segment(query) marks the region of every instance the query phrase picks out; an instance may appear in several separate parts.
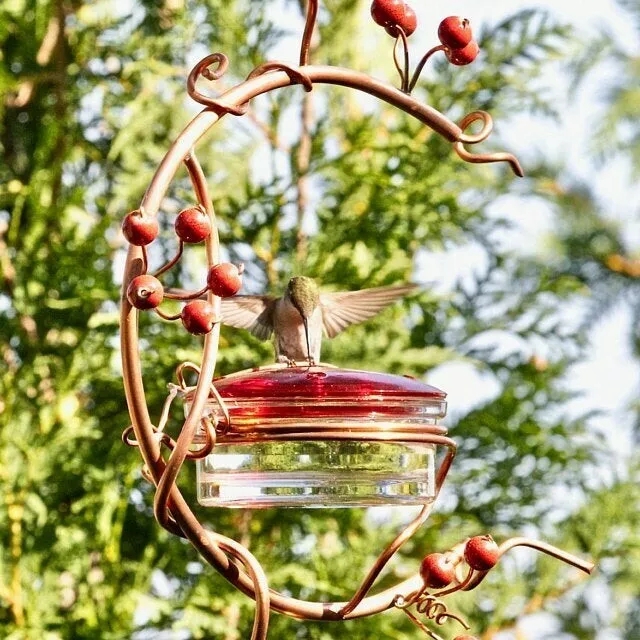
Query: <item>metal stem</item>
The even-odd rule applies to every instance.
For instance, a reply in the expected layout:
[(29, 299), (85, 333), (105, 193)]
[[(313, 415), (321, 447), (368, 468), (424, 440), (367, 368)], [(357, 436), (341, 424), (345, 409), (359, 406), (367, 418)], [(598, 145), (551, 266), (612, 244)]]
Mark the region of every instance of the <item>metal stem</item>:
[(309, 62), (309, 53), (318, 11), (318, 0), (307, 0), (307, 13), (304, 31), (301, 44), (300, 56), (299, 61), (301, 66), (307, 65)]

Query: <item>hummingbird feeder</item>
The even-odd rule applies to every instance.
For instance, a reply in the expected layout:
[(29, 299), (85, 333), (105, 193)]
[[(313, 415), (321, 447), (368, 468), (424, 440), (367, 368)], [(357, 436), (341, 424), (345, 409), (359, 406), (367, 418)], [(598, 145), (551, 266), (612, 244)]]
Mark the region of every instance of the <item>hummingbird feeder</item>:
[[(426, 521), (455, 456), (456, 445), (438, 422), (446, 413), (445, 393), (410, 377), (338, 368), (319, 362), (286, 362), (216, 377), (222, 299), (234, 296), (240, 288), (241, 269), (221, 261), (216, 219), (206, 178), (194, 150), (201, 138), (225, 116), (244, 116), (253, 97), (300, 84), (308, 92), (325, 83), (364, 92), (407, 113), (450, 142), (462, 160), (476, 163), (507, 162), (517, 176), (523, 174), (517, 159), (509, 153), (472, 153), (465, 147), (484, 141), (493, 130), (490, 114), (477, 110), (456, 123), (411, 95), (427, 59), (440, 51), (455, 65), (469, 64), (478, 52), (468, 22), (452, 16), (442, 22), (438, 34), (441, 42), (426, 53), (410, 75), (407, 39), (416, 28), (414, 12), (404, 3), (373, 0), (371, 17), (395, 39), (394, 58), (401, 80), (398, 88), (355, 70), (310, 64), (310, 44), (318, 9), (317, 0), (309, 0), (298, 66), (269, 61), (254, 69), (244, 81), (214, 98), (201, 93), (198, 85), (219, 80), (228, 68), (228, 57), (216, 52), (197, 63), (186, 80), (188, 95), (204, 106), (173, 143), (156, 171), (138, 209), (124, 217), (123, 232), (129, 242), (121, 306), (121, 345), (124, 385), (131, 421), (122, 439), (142, 452), (144, 476), (155, 486), (154, 515), (162, 527), (190, 541), (200, 554), (231, 583), (257, 602), (251, 639), (266, 639), (270, 610), (307, 620), (344, 620), (367, 616), (394, 608), (402, 611), (431, 638), (440, 640), (448, 623), (468, 630), (467, 622), (449, 610), (443, 599), (450, 593), (476, 588), (505, 552), (518, 545), (530, 546), (589, 573), (595, 565), (540, 541), (516, 537), (497, 544), (486, 534), (469, 538), (445, 552), (427, 554), (413, 576), (396, 585), (372, 594), (373, 585), (395, 553)], [(263, 568), (249, 550), (234, 540), (202, 526), (176, 482), (183, 464), (194, 460), (197, 468), (198, 500), (202, 505), (244, 508), (403, 505), (421, 505), (418, 515), (384, 548), (352, 597), (345, 602), (308, 602), (270, 589)], [(169, 394), (157, 423), (152, 420), (145, 400), (139, 320), (140, 311), (152, 311), (169, 321), (180, 320), (189, 333), (204, 335), (201, 363), (177, 362), (177, 383), (169, 383)], [(148, 248), (159, 234), (157, 211), (180, 166), (187, 168), (197, 202), (181, 211), (175, 223), (177, 255), (155, 272), (149, 273)], [(206, 286), (194, 291), (165, 289), (161, 277), (179, 262), (187, 245), (204, 241), (208, 270)], [(165, 430), (173, 400), (184, 399), (185, 420), (175, 440)], [(181, 312), (172, 316), (159, 308), (165, 298), (183, 302)], [(483, 125), (477, 133), (465, 132), (476, 121)]]
[[(212, 422), (217, 432), (216, 445), (209, 454), (197, 460), (198, 500), (205, 506), (269, 507), (274, 506), (300, 507), (333, 506), (419, 505), (432, 503), (453, 458), (455, 445), (436, 422), (445, 414), (444, 392), (410, 378), (324, 366), (289, 366), (285, 365), (238, 372), (214, 381), (219, 398), (212, 398), (205, 407), (203, 420)], [(443, 446), (447, 452), (436, 471), (436, 449)]]

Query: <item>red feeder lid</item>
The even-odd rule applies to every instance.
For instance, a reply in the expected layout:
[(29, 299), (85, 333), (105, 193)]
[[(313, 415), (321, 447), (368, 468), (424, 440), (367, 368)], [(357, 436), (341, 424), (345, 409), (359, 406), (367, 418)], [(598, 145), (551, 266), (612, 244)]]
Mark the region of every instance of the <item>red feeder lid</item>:
[(411, 377), (319, 365), (308, 367), (266, 367), (238, 372), (214, 380), (215, 387), (223, 398), (239, 400), (278, 399), (279, 401), (304, 399), (317, 401), (321, 403), (331, 400), (352, 400), (356, 402), (363, 400), (387, 399), (400, 400), (442, 401), (446, 396), (445, 392)]
[[(214, 380), (214, 384), (224, 403), (231, 420), (231, 430), (269, 429), (284, 422), (320, 427), (339, 422), (346, 429), (365, 429), (376, 423), (391, 429), (396, 424), (432, 425), (446, 414), (445, 392), (410, 377), (333, 367), (325, 365), (288, 367), (275, 365), (234, 373)], [(220, 417), (224, 416), (216, 399), (212, 398), (208, 407)]]

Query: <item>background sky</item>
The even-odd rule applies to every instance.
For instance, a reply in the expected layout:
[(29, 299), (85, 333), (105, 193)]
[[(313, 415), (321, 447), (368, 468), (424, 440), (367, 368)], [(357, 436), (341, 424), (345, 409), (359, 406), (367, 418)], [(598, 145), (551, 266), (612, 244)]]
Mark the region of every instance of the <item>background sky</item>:
[[(526, 174), (526, 157), (539, 150), (558, 159), (567, 158), (573, 173), (595, 185), (609, 216), (624, 223), (631, 246), (640, 249), (640, 194), (630, 178), (630, 167), (615, 161), (597, 169), (588, 142), (588, 133), (601, 112), (603, 92), (609, 70), (603, 67), (600, 72), (591, 76), (575, 102), (569, 101), (563, 105), (565, 116), (557, 126), (537, 118), (518, 118), (516, 127), (508, 133), (496, 121), (495, 129), (508, 144), (508, 149), (520, 157)], [(627, 407), (635, 400), (640, 382), (639, 373), (629, 355), (625, 325), (636, 320), (622, 310), (614, 310), (593, 328), (592, 354), (589, 362), (574, 369), (574, 385), (587, 393), (580, 403), (607, 411), (601, 423), (621, 452), (628, 448), (632, 416)], [(573, 0), (556, 0), (552, 2), (531, 2), (520, 0), (465, 1), (446, 3), (446, 13), (467, 17), (473, 25), (495, 24), (521, 9), (539, 7), (573, 26), (587, 38), (603, 30), (615, 33), (620, 42), (630, 51), (638, 47), (637, 31), (624, 13), (610, 0), (577, 3)], [(497, 207), (517, 223), (520, 231), (510, 240), (522, 243), (522, 249), (544, 253), (546, 232), (552, 222), (553, 213), (539, 204), (524, 202), (515, 195), (504, 199)], [(430, 382), (448, 391), (451, 407), (467, 408), (491, 391), (488, 381), (463, 365), (443, 366), (431, 376)], [(454, 254), (429, 256), (420, 267), (444, 288), (466, 268), (473, 268), (473, 256), (462, 249)], [(443, 16), (443, 2), (411, 2), (423, 31), (429, 32), (428, 24), (436, 27)], [(561, 70), (545, 79), (562, 98), (566, 93), (568, 78)]]

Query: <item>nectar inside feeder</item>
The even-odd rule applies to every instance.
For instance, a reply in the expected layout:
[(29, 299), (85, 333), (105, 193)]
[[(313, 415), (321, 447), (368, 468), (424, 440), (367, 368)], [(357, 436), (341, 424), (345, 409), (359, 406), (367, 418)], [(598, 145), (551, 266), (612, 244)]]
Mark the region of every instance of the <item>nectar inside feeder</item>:
[(202, 505), (251, 508), (278, 507), (348, 507), (386, 505), (423, 505), (433, 501), (450, 463), (452, 451), (436, 470), (436, 450), (438, 445), (450, 446), (445, 428), (436, 424), (446, 413), (445, 392), (408, 377), (325, 366), (275, 366), (243, 371), (215, 379), (213, 383), (226, 409), (228, 421), (219, 401), (212, 396), (205, 407), (202, 420), (213, 420), (216, 432), (216, 443), (211, 453), (197, 462), (198, 500)]

